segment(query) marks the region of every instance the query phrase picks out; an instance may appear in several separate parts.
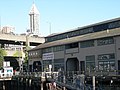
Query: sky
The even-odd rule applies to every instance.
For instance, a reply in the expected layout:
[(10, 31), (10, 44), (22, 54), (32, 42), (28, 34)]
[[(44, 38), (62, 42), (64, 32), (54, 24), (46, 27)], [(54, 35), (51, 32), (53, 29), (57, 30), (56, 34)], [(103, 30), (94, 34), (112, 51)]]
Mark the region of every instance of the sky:
[(120, 17), (120, 0), (0, 0), (0, 26), (11, 26), (15, 27), (15, 31), (14, 32), (18, 34), (25, 33), (26, 33), (26, 30), (29, 29), (29, 12), (33, 3), (34, 2), (36, 6), (40, 13), (40, 24), (39, 31), (41, 36), (46, 36), (52, 33), (56, 33), (65, 32), (74, 29), (78, 27), (81, 27), (92, 24), (107, 20), (116, 18)]

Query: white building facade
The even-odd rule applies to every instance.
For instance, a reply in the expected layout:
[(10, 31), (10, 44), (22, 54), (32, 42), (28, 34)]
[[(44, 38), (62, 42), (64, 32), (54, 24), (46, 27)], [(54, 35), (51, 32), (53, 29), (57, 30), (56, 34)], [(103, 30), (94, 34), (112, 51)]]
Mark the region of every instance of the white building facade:
[(35, 4), (33, 3), (32, 7), (31, 8), (29, 13), (30, 19), (30, 33), (37, 35), (39, 34), (39, 12)]

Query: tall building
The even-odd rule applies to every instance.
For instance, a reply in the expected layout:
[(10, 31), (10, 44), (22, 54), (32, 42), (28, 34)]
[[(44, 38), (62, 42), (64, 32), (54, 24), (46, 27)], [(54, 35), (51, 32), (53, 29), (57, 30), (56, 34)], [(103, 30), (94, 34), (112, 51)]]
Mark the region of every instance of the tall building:
[(33, 2), (33, 4), (29, 13), (30, 19), (30, 33), (35, 34), (39, 34), (39, 12), (35, 4)]
[(7, 33), (8, 34), (9, 33), (10, 34), (14, 32), (15, 28), (16, 27), (8, 26), (4, 26), (2, 29), (2, 33)]

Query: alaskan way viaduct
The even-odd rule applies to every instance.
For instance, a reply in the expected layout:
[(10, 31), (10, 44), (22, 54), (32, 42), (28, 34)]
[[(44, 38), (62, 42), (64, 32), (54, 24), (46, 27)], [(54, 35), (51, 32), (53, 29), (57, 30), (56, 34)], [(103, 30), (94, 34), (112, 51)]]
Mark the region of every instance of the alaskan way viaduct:
[(0, 43), (3, 47), (5, 43), (6, 44), (13, 44), (20, 45), (22, 41), (23, 46), (24, 45), (29, 44), (31, 46), (36, 46), (40, 44), (45, 42), (45, 41), (44, 37), (40, 37), (36, 35), (31, 35), (33, 36), (29, 35), (20, 35), (8, 34), (4, 34), (0, 33)]

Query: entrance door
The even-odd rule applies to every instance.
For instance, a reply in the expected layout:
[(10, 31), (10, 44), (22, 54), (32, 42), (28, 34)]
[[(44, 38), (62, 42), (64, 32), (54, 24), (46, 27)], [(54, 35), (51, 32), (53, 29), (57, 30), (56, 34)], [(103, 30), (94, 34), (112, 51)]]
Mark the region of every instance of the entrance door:
[(40, 61), (34, 61), (33, 66), (33, 71), (36, 72), (42, 71), (42, 66)]
[(79, 69), (79, 62), (77, 58), (68, 58), (66, 62), (66, 71), (78, 71)]
[(32, 65), (29, 65), (29, 72), (32, 72)]
[(80, 68), (82, 74), (84, 70), (85, 72), (85, 61), (80, 61)]
[(118, 74), (120, 74), (120, 60), (118, 60)]

